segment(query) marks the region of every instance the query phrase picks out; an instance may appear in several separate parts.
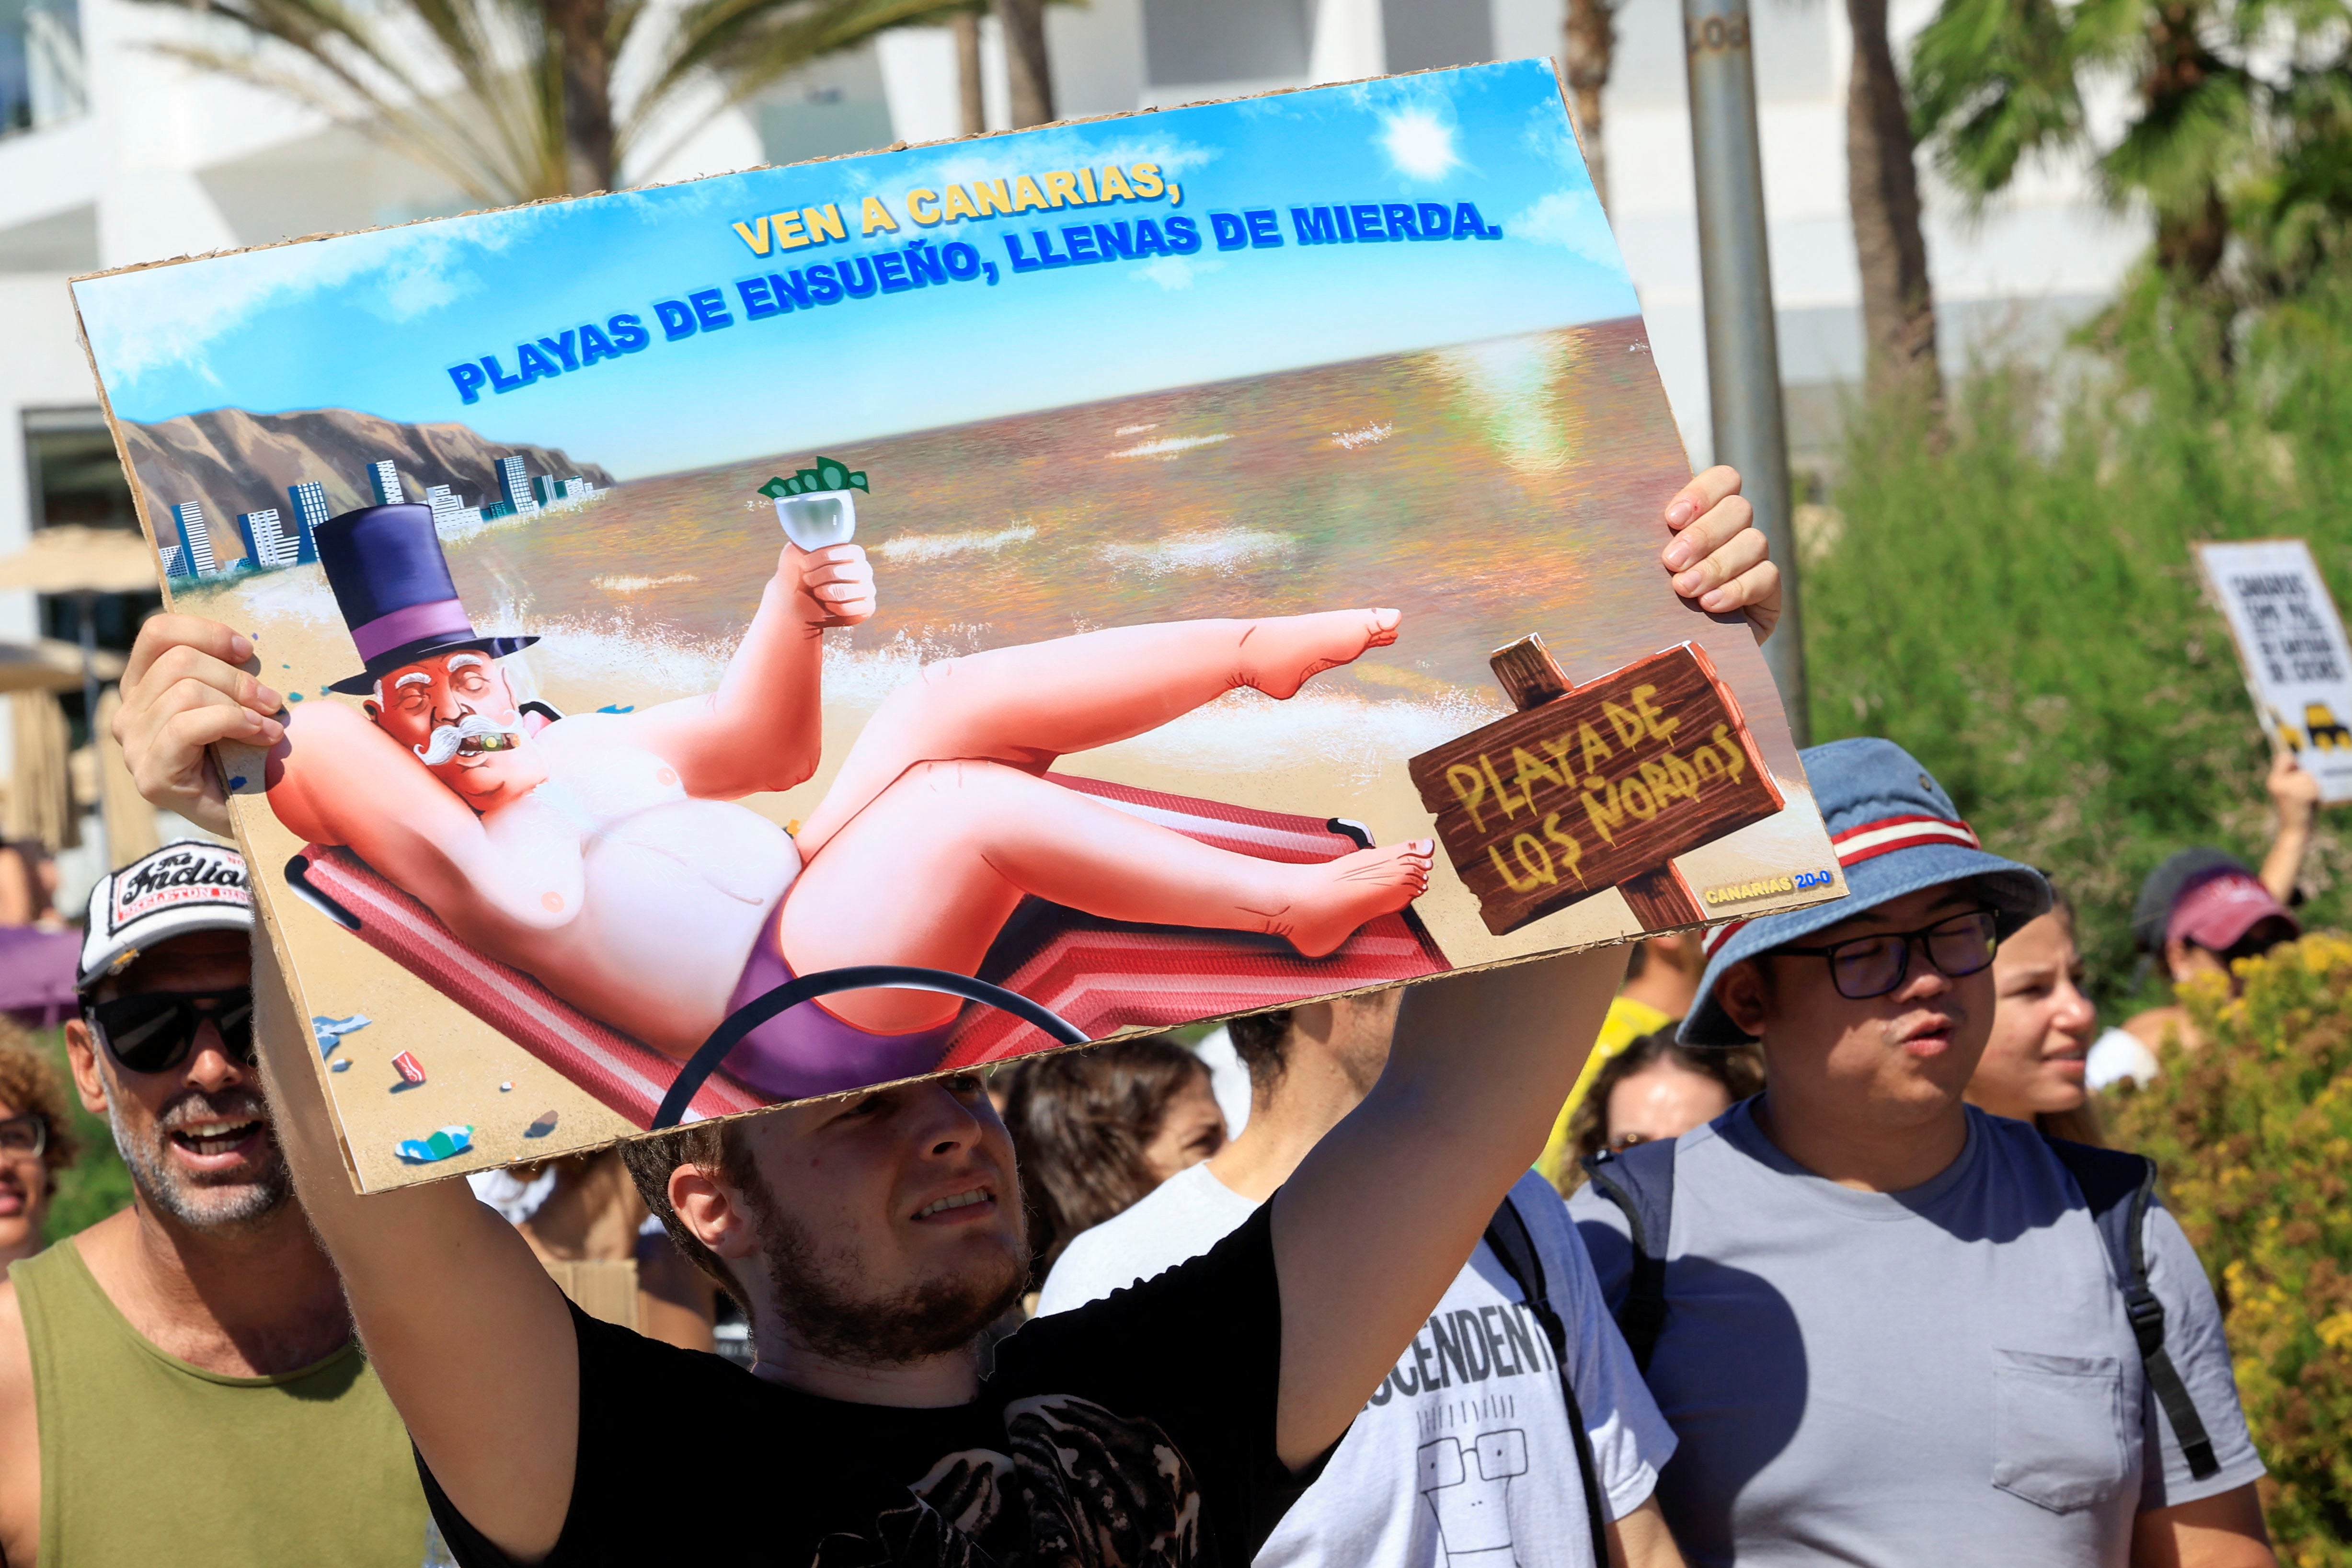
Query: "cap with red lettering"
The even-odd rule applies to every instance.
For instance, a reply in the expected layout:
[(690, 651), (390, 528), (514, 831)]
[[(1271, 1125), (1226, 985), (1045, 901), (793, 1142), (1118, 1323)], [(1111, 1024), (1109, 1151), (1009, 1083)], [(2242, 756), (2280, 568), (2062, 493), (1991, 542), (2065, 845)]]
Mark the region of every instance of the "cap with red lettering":
[(205, 930), (252, 931), (254, 912), (246, 863), (236, 849), (197, 840), (168, 844), (103, 877), (92, 890), (76, 984), (84, 992), (134, 962), (142, 953), (173, 938)]

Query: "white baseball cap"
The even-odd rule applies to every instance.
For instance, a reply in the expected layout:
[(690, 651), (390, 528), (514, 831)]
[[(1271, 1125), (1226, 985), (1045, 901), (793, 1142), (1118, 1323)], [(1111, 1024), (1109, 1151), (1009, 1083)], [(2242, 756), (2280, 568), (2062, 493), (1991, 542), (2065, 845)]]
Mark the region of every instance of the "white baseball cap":
[(83, 992), (134, 962), (143, 951), (181, 936), (205, 930), (252, 931), (253, 911), (247, 865), (237, 849), (200, 841), (171, 842), (100, 879), (91, 893), (76, 986)]

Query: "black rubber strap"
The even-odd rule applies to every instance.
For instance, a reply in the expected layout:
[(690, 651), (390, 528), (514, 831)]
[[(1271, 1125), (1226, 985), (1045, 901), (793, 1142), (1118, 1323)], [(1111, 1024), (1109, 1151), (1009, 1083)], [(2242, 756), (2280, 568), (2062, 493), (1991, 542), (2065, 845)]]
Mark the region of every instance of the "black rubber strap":
[(2147, 1384), (2169, 1422), (2194, 1479), (2201, 1480), (2217, 1474), (2221, 1468), (2209, 1434), (2195, 1404), (2165, 1345), (2166, 1311), (2147, 1283), (2144, 1236), (2145, 1224), (2158, 1173), (2155, 1161), (2147, 1158), (2140, 1185), (2131, 1198), (2128, 1213), (2129, 1268), (2123, 1288), (2127, 1312), (2143, 1361)]
[(1549, 1299), (1545, 1272), (1523, 1219), (1507, 1194), (1486, 1231), (1486, 1240), (1521, 1291), (1523, 1299), (1537, 1317), (1552, 1349), (1586, 1503), (1595, 1565), (1604, 1568), (1610, 1563), (1607, 1521), (1595, 1457), (1570, 1373), (1565, 1326)]
[(1664, 1237), (1647, 1237), (1639, 1203), (1619, 1180), (1608, 1162), (1593, 1156), (1583, 1163), (1591, 1181), (1623, 1212), (1628, 1225), (1632, 1261), (1627, 1293), (1616, 1314), (1616, 1322), (1639, 1369), (1647, 1374), (1666, 1312)]
[(649, 1130), (660, 1130), (677, 1125), (698, 1091), (749, 1032), (795, 1005), (828, 995), (864, 988), (902, 988), (932, 991), (987, 1004), (1016, 1016), (1066, 1045), (1088, 1044), (1090, 1037), (1045, 1008), (1004, 988), (956, 973), (910, 966), (867, 965), (818, 971), (799, 977), (749, 1001), (728, 1017), (685, 1063), (667, 1092)]

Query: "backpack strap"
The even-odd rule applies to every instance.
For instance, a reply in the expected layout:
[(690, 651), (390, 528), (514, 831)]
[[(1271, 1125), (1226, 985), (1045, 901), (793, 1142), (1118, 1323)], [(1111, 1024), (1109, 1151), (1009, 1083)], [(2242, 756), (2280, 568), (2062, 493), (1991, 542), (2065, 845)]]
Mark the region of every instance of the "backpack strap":
[(1551, 1347), (1582, 1485), (1596, 1568), (1606, 1568), (1610, 1562), (1607, 1524), (1593, 1450), (1570, 1374), (1565, 1326), (1549, 1298), (1545, 1271), (1523, 1218), (1507, 1193), (1485, 1234), (1486, 1241), (1518, 1287), (1526, 1303), (1535, 1314)]
[(1638, 1144), (1622, 1152), (1601, 1151), (1581, 1161), (1596, 1190), (1617, 1205), (1627, 1218), (1633, 1261), (1628, 1291), (1615, 1319), (1640, 1370), (1647, 1372), (1666, 1312), (1665, 1253), (1670, 1236), (1676, 1143), (1672, 1139)]
[(2201, 1480), (2218, 1473), (2221, 1467), (2200, 1413), (2165, 1345), (2166, 1311), (2148, 1283), (2145, 1249), (2145, 1223), (2154, 1195), (2158, 1168), (2153, 1160), (2138, 1154), (2096, 1147), (2044, 1135), (2048, 1146), (2073, 1176), (2084, 1197), (2115, 1269), (2150, 1389), (2166, 1416), (2194, 1478)]

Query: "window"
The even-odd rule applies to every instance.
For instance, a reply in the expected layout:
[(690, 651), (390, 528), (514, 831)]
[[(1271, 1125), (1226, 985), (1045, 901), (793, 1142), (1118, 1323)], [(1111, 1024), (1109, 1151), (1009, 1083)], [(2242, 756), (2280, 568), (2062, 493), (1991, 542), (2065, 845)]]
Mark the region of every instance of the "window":
[(0, 135), (25, 130), (37, 130), (80, 116), (87, 109), (87, 89), (76, 0), (0, 0)]
[[(31, 520), (35, 528), (72, 525), (137, 531), (138, 526), (130, 487), (100, 413), (97, 409), (27, 410), (23, 416), (28, 470)], [(159, 591), (90, 595), (93, 637), (99, 647), (127, 653), (144, 617), (162, 607)], [(77, 643), (80, 635), (81, 596), (73, 594), (41, 595), (38, 618), (42, 635)], [(76, 691), (60, 696), (78, 747), (89, 737), (81, 693)]]

